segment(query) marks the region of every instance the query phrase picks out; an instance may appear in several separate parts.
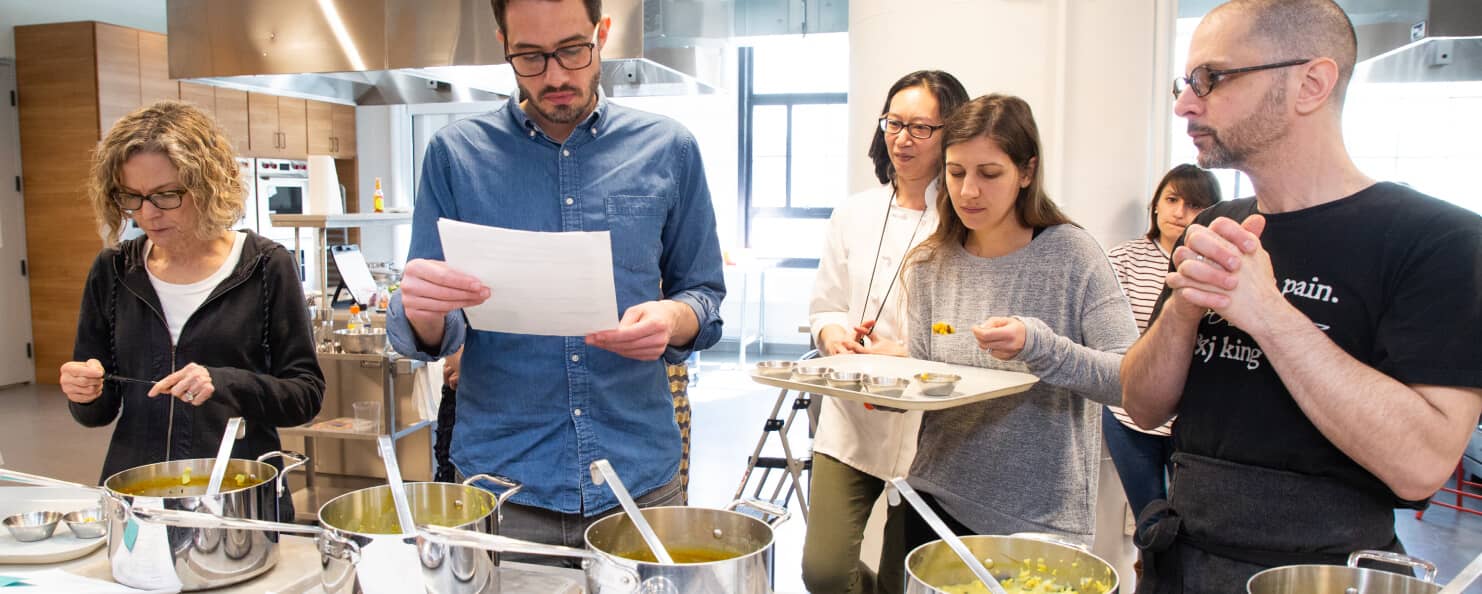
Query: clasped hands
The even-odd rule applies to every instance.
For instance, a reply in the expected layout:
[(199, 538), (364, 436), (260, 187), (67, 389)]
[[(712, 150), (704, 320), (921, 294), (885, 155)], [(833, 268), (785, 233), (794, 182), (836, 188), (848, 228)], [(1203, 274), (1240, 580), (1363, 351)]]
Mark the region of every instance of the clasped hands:
[(1255, 336), (1254, 329), (1277, 308), (1287, 305), (1276, 283), (1269, 253), (1263, 247), (1261, 238), (1266, 222), (1265, 217), (1256, 213), (1240, 224), (1227, 217), (1217, 218), (1207, 226), (1196, 224), (1187, 227), (1183, 244), (1172, 253), (1172, 261), (1176, 271), (1166, 276), (1166, 283), (1173, 291), (1173, 296), (1165, 306), (1165, 312), (1176, 307), (1177, 314), (1194, 320), (1208, 310), (1212, 310), (1230, 323)]
[[(474, 277), (457, 271), (441, 261), (416, 259), (407, 263), (400, 291), (405, 312), (420, 340), (440, 343), (444, 317), (451, 311), (481, 304), (491, 298), (491, 291)], [(679, 324), (677, 308), (688, 305), (669, 301), (649, 301), (629, 307), (623, 314), (616, 328), (592, 333), (585, 336), (585, 343), (632, 359), (648, 361), (656, 360), (663, 355)], [(425, 340), (434, 336), (438, 340)]]

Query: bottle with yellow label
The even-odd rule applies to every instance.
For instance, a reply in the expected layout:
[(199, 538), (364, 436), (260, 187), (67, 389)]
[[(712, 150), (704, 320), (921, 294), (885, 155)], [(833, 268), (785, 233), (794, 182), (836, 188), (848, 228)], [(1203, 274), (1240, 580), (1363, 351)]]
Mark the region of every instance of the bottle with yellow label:
[(378, 177), (374, 180), (375, 186), (373, 197), (373, 212), (380, 213), (384, 212), (384, 197), (381, 184), (381, 179)]
[(349, 312), (350, 313), (346, 329), (353, 332), (360, 329), (362, 321), (360, 313), (360, 308), (358, 304), (351, 304)]

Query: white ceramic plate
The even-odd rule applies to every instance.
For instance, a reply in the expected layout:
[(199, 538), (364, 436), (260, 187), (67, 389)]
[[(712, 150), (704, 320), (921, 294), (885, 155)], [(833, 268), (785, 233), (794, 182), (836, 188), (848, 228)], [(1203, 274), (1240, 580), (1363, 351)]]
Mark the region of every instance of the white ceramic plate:
[[(108, 536), (92, 539), (77, 539), (62, 521), (52, 536), (45, 540), (33, 542), (21, 542), (14, 539), (7, 530), (0, 529), (0, 564), (41, 564), (61, 562), (83, 556), (106, 543)], [(32, 511), (55, 511), (63, 514), (99, 506), (98, 496), (93, 492), (82, 489), (55, 487), (0, 487), (0, 518)]]

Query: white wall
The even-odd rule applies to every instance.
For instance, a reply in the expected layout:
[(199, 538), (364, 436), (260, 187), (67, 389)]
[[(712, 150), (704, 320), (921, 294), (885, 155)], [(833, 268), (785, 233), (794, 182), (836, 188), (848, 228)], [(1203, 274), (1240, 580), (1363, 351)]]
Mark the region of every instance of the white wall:
[(0, 57), (15, 57), (13, 27), (20, 25), (93, 20), (163, 33), (166, 31), (166, 0), (0, 0)]
[[(944, 69), (961, 79), (972, 97), (994, 92), (1018, 95), (1030, 103), (1039, 126), (1044, 153), (1047, 192), (1107, 247), (1145, 232), (1142, 209), (1164, 168), (1163, 144), (1170, 106), (1161, 82), (1168, 61), (1162, 57), (1172, 33), (1172, 0), (921, 0), (909, 4), (885, 0), (854, 0), (851, 4), (851, 119), (856, 122), (850, 140), (850, 155), (865, 155), (885, 92), (897, 78), (915, 69)], [(858, 190), (875, 185), (869, 163), (863, 158), (851, 161), (851, 189)], [(910, 25), (933, 13), (951, 16), (932, 21), (930, 35), (910, 32)]]

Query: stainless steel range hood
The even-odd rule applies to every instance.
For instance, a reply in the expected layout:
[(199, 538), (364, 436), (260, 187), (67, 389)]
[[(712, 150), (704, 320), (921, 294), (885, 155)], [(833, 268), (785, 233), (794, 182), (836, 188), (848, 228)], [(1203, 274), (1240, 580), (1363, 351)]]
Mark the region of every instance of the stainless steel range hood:
[[(1482, 6), (1475, 0), (1350, 0), (1340, 1), (1351, 13), (1357, 31), (1360, 61), (1355, 70), (1355, 80), (1372, 83), (1395, 83), (1477, 81), (1482, 80)], [(1353, 14), (1355, 8), (1367, 11)]]
[[(496, 25), (489, 0), (167, 0), (170, 76), (208, 84), (358, 105), (373, 105), (496, 100), (515, 92), (515, 81), (496, 36)], [(717, 85), (694, 76), (719, 52), (714, 48), (665, 46), (645, 55), (645, 7), (642, 0), (606, 0), (603, 11), (614, 20), (603, 55), (603, 87), (610, 96), (713, 93)], [(728, 12), (729, 4), (715, 4)]]

